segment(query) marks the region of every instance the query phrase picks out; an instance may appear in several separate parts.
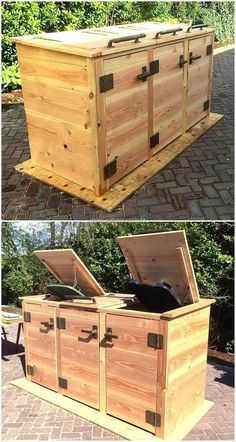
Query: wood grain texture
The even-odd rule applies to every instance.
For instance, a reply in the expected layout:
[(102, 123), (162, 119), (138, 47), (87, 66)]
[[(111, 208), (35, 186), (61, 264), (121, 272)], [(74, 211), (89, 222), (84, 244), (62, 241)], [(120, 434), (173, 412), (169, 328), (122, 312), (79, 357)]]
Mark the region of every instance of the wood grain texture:
[(176, 320), (168, 324), (168, 342), (167, 365), (166, 378), (167, 382), (165, 414), (165, 424), (164, 437), (168, 439), (173, 437), (173, 435), (177, 429), (183, 427), (190, 417), (193, 411), (198, 409), (204, 403), (205, 391), (206, 368), (207, 350), (209, 327), (209, 315), (210, 309), (209, 307)]
[[(132, 255), (132, 260), (140, 278), (140, 282), (154, 285), (161, 282), (167, 282), (171, 286), (174, 293), (176, 294), (182, 305), (197, 302), (199, 298), (198, 290), (186, 237), (184, 231), (175, 231), (177, 232), (157, 233), (151, 234), (135, 235), (124, 237), (119, 237), (118, 241), (129, 267), (130, 257)], [(175, 250), (179, 248), (183, 249), (182, 250), (185, 265), (180, 267), (179, 264), (179, 256)], [(128, 251), (128, 258), (126, 258), (126, 251)], [(132, 273), (133, 265), (129, 271)]]
[(123, 201), (137, 190), (152, 177), (163, 169), (168, 164), (215, 124), (223, 118), (223, 115), (211, 113), (210, 116), (196, 124), (186, 133), (171, 143), (150, 159), (131, 172), (125, 177), (121, 179), (106, 192), (102, 196), (98, 196), (93, 192), (80, 185), (51, 172), (50, 176), (47, 170), (34, 164), (32, 160), (28, 160), (15, 166), (15, 169), (27, 175), (35, 178), (62, 191), (81, 199), (106, 211), (111, 212)]
[(187, 106), (187, 130), (191, 127), (198, 121), (206, 116), (209, 112), (208, 110), (204, 111), (204, 102), (208, 100), (209, 94), (210, 83), (209, 76), (209, 71), (212, 60), (212, 55), (207, 56), (206, 53), (207, 45), (211, 44), (212, 40), (212, 36), (205, 36), (205, 37), (194, 39), (189, 40), (189, 55), (191, 51), (194, 56), (201, 56), (201, 58), (192, 62), (193, 63), (188, 65), (188, 83)]
[(35, 256), (41, 261), (58, 280), (64, 284), (71, 285), (73, 286), (75, 284), (80, 287), (82, 291), (86, 296), (105, 295), (104, 291), (100, 285), (89, 271), (85, 265), (72, 249), (58, 249), (56, 250), (44, 250), (34, 251)]
[(60, 309), (60, 317), (64, 318), (66, 322), (66, 328), (60, 330), (58, 346), (60, 347), (61, 366), (60, 369), (60, 377), (67, 379), (67, 390), (60, 388), (61, 393), (94, 407), (99, 409), (99, 335), (97, 339), (93, 338), (91, 333), (83, 332), (83, 330), (92, 330), (93, 326), (99, 326), (97, 313), (93, 313), (77, 314), (77, 311), (73, 314), (65, 309)]
[(152, 348), (147, 347), (147, 331), (158, 332), (159, 326), (159, 321), (138, 320), (131, 318), (118, 317), (107, 313), (106, 326), (112, 328), (112, 333), (118, 336), (118, 339), (113, 339), (111, 344), (106, 343), (107, 359), (107, 413), (120, 418), (154, 433), (154, 428), (146, 422), (145, 416), (146, 410), (156, 411), (156, 389), (154, 380), (157, 376), (157, 359), (158, 351)]

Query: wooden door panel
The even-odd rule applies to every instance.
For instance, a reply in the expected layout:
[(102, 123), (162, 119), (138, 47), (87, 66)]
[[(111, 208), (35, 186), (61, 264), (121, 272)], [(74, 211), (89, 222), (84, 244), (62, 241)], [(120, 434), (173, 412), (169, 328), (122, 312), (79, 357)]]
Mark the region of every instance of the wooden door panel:
[[(24, 324), (25, 328), (26, 346), (26, 357), (27, 365), (32, 366), (34, 371), (33, 375), (28, 375), (28, 378), (33, 381), (49, 388), (53, 390), (57, 390), (58, 381), (57, 379), (56, 356), (56, 322), (55, 307), (39, 304), (30, 304), (26, 304), (26, 311), (31, 313), (31, 322), (27, 322)], [(45, 324), (41, 324), (44, 322), (54, 322), (54, 329), (52, 329)]]
[(104, 61), (104, 71), (108, 73), (113, 73), (114, 88), (105, 93), (106, 122), (107, 142), (107, 163), (117, 159), (117, 172), (110, 178), (109, 183), (111, 185), (117, 181), (140, 164), (147, 159), (148, 143), (148, 81), (143, 82), (137, 78), (142, 72), (144, 66), (148, 68), (147, 51), (121, 56), (111, 60)]
[(188, 70), (187, 115), (187, 130), (203, 118), (209, 113), (208, 109), (204, 110), (204, 104), (209, 98), (212, 55), (207, 55), (207, 46), (213, 42), (213, 37), (211, 36), (200, 37), (189, 41), (189, 55), (192, 51), (193, 56), (200, 56), (199, 60), (193, 60), (192, 64), (188, 64)]
[(60, 359), (60, 368), (59, 366), (60, 377), (67, 379), (67, 389), (60, 389), (60, 392), (66, 395), (96, 408), (99, 408), (99, 330), (97, 339), (94, 339), (89, 332), (84, 332), (81, 330), (92, 330), (93, 325), (98, 327), (98, 313), (90, 313), (75, 311), (74, 316), (72, 311), (61, 309), (60, 317), (65, 318), (66, 328), (59, 331)]
[(175, 43), (177, 44), (170, 45), (160, 48), (154, 49), (154, 60), (159, 59), (159, 73), (153, 77), (153, 134), (159, 133), (159, 143), (152, 150), (154, 154), (182, 134), (183, 128), (183, 78), (184, 68), (180, 68), (179, 65), (180, 56), (184, 54), (184, 43)]
[(157, 399), (156, 387), (157, 375), (157, 359), (158, 351), (147, 346), (147, 338), (148, 332), (152, 332), (157, 333), (159, 328), (159, 322), (129, 317), (120, 317), (116, 315), (108, 314), (106, 318), (106, 327), (112, 328), (112, 334), (119, 337), (112, 339), (112, 343), (106, 343), (106, 350), (107, 372), (107, 413), (125, 420), (126, 421), (152, 432), (155, 431), (154, 427), (146, 422), (146, 410), (155, 412)]

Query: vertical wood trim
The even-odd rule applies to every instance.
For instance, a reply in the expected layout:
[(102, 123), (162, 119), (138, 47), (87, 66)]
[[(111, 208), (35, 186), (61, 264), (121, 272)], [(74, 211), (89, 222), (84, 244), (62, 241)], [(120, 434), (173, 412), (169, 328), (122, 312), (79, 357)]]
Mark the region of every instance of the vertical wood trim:
[[(147, 96), (148, 104), (147, 102), (148, 110), (147, 114), (148, 120), (148, 127), (147, 154), (147, 158), (151, 158), (154, 154), (153, 149), (150, 148), (150, 138), (153, 134), (154, 128), (153, 105), (154, 107), (153, 99), (154, 101), (153, 94), (153, 75), (151, 75), (148, 79), (148, 92), (147, 90), (148, 98)], [(153, 59), (153, 48), (151, 48), (147, 50), (147, 61), (148, 65), (147, 69), (149, 69), (149, 63), (154, 60)]]
[[(190, 280), (187, 267), (185, 258), (184, 253), (184, 251), (182, 247), (177, 247), (176, 250), (177, 257), (179, 262), (181, 271), (186, 287), (187, 291), (189, 289), (191, 299), (189, 299), (190, 302), (194, 302), (195, 304), (196, 297), (193, 292), (192, 287), (189, 283)], [(188, 296), (187, 296), (188, 298), (190, 297)], [(187, 299), (186, 299), (187, 301), (189, 300)], [(186, 303), (182, 304), (185, 305), (185, 304)]]
[(160, 328), (159, 333), (163, 335), (163, 350), (157, 350), (157, 376), (156, 387), (157, 385), (156, 394), (156, 411), (161, 417), (161, 426), (155, 428), (155, 436), (159, 438), (164, 439), (165, 424), (166, 412), (166, 396), (167, 382), (167, 378), (166, 374), (167, 374), (168, 338), (168, 321), (160, 320)]
[(106, 348), (104, 339), (103, 339), (106, 328), (106, 314), (104, 313), (99, 313), (99, 344), (100, 342), (99, 349), (99, 405), (100, 411), (102, 414), (106, 414), (107, 408), (107, 388), (106, 369)]
[[(182, 111), (182, 134), (186, 133), (187, 127), (187, 107), (188, 87), (188, 69), (189, 63), (188, 61), (185, 65), (184, 63), (183, 72), (183, 92)], [(189, 46), (189, 42), (187, 39), (183, 42), (184, 54), (183, 52), (184, 60), (188, 60)]]
[(96, 130), (97, 134), (97, 142), (95, 148), (95, 168), (98, 172), (98, 176), (96, 177), (96, 181), (99, 187), (95, 190), (96, 195), (100, 195), (109, 189), (109, 180), (104, 180), (104, 166), (108, 163), (107, 140), (106, 110), (105, 93), (100, 93), (100, 78), (103, 74), (103, 60), (94, 60), (93, 63), (93, 70), (94, 86), (96, 89), (96, 114), (97, 126)]
[(212, 84), (213, 66), (213, 62), (214, 44), (214, 38), (215, 34), (213, 33), (211, 37), (211, 42), (213, 50), (211, 55), (209, 56), (210, 58), (209, 63), (208, 78), (209, 82), (207, 98), (209, 101), (209, 108), (207, 112), (208, 117), (210, 115), (211, 103), (211, 98)]

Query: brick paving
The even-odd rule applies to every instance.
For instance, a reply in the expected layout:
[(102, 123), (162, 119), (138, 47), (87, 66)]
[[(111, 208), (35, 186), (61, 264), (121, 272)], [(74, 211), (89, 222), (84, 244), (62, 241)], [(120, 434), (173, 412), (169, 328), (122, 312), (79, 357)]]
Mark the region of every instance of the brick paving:
[[(9, 384), (12, 380), (20, 378), (24, 375), (23, 369), (24, 361), (24, 348), (22, 344), (15, 355), (15, 347), (16, 325), (8, 328), (8, 342), (3, 340), (2, 361), (2, 440), (122, 440), (121, 437), (101, 427), (63, 410)], [(234, 440), (234, 368), (211, 361), (208, 365), (206, 392), (206, 398), (216, 403), (188, 435), (184, 440)], [(23, 344), (23, 338), (20, 343)]]
[(24, 111), (23, 105), (10, 105), (3, 108), (3, 196), (2, 203), (3, 219), (99, 219), (157, 219), (161, 220), (176, 219), (225, 219), (230, 220), (234, 219), (233, 192), (234, 183), (233, 152), (234, 92), (233, 88), (234, 56), (233, 48), (216, 53), (214, 57), (212, 111), (224, 114), (224, 119), (219, 122), (161, 172), (154, 177), (136, 193), (124, 202), (112, 213), (107, 213), (55, 189), (22, 175), (14, 170), (14, 165), (29, 158), (29, 151)]

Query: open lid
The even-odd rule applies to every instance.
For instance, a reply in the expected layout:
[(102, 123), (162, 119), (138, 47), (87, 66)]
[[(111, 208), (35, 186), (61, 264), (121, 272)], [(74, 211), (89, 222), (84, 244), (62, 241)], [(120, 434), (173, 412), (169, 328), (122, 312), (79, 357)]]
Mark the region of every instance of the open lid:
[(131, 274), (134, 279), (144, 283), (153, 284), (161, 282), (166, 282), (171, 285), (173, 292), (176, 294), (182, 305), (194, 303), (199, 301), (199, 293), (187, 241), (186, 236), (184, 231), (170, 231), (172, 232), (144, 234), (123, 237), (119, 237), (118, 241), (126, 260)]
[(72, 249), (58, 249), (54, 250), (44, 250), (34, 251), (34, 253), (37, 257), (48, 269), (55, 277), (59, 282), (68, 285), (72, 286), (76, 285), (80, 288), (83, 294), (90, 297), (99, 295), (100, 296), (104, 296), (106, 294), (100, 285), (93, 276), (85, 265)]

